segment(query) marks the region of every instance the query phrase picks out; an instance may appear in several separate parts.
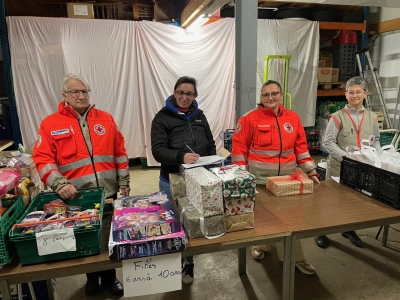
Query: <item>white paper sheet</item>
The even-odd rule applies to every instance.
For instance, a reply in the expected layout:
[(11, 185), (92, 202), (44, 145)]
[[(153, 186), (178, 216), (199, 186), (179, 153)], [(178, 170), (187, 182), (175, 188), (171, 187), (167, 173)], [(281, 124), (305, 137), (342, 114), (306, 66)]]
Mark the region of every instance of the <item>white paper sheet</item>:
[(219, 162), (224, 160), (224, 158), (217, 155), (212, 155), (214, 156), (206, 156), (200, 157), (198, 161), (196, 163), (192, 164), (182, 164), (183, 167), (187, 169), (201, 166)]

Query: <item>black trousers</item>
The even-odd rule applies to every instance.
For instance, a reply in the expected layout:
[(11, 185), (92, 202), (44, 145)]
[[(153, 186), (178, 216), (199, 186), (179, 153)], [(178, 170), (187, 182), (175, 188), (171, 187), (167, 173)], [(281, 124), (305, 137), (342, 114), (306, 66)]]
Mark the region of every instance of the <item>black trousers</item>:
[[(116, 279), (116, 270), (114, 269), (108, 269), (110, 270), (98, 271), (99, 272), (86, 273), (87, 279), (90, 280), (98, 280), (99, 278), (100, 277), (103, 282), (109, 281), (114, 279), (115, 277)], [(115, 194), (108, 198), (118, 199), (117, 198), (117, 194)]]
[(105, 282), (113, 280), (115, 277), (116, 279), (116, 271), (115, 269), (111, 269), (109, 270), (101, 271), (97, 272), (87, 273), (86, 275), (88, 280), (98, 280), (100, 276), (102, 282)]

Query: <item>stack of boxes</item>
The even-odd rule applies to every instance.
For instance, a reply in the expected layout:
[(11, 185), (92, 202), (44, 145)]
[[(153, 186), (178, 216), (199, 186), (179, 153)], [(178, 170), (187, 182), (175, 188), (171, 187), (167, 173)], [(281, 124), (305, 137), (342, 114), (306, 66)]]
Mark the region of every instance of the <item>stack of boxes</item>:
[(220, 236), (226, 232), (230, 232), (254, 228), (254, 212), (256, 183), (253, 175), (235, 165), (225, 166), (210, 168), (210, 172), (203, 167), (188, 169), (185, 172), (185, 179), (177, 175), (170, 174), (170, 184), (172, 196), (176, 202), (178, 213), (189, 238), (197, 238), (204, 237), (211, 238)]

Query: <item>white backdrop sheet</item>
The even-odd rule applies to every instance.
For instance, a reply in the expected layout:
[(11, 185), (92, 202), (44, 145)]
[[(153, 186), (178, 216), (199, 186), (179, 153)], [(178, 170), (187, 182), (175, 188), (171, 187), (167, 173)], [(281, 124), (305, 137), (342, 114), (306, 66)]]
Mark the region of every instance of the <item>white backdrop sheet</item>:
[[(173, 91), (173, 87), (178, 77), (186, 75), (193, 76), (198, 80), (199, 106), (208, 118), (218, 149), (223, 146), (219, 137), (221, 131), (235, 126), (235, 92), (234, 88), (235, 72), (235, 38), (234, 19), (224, 19), (202, 27), (196, 33), (186, 33), (183, 29), (170, 25), (145, 21), (137, 22), (106, 20), (62, 19), (27, 17), (7, 17), (15, 95), (23, 142), (28, 149), (33, 147), (41, 120), (56, 110), (61, 98), (60, 82), (66, 73), (80, 72), (86, 75), (91, 85), (91, 103), (112, 114), (125, 138), (129, 158), (147, 156), (149, 166), (159, 165), (151, 155), (150, 142), (150, 126), (154, 115), (164, 106), (165, 100)], [(258, 20), (258, 65), (257, 86), (259, 91), (263, 81), (264, 54), (291, 54), (289, 88), (294, 98), (294, 110), (301, 115), (304, 126), (313, 125), (314, 121), (316, 95), (319, 33), (317, 22), (281, 20)]]

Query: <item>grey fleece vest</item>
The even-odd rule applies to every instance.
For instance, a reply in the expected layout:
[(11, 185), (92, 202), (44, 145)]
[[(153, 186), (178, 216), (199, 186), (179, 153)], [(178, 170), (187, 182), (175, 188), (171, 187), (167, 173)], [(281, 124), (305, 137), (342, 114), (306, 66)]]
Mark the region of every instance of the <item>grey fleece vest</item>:
[[(358, 146), (357, 137), (357, 127), (354, 126), (352, 121), (347, 113), (342, 109), (330, 115), (340, 122), (339, 132), (337, 138), (337, 144), (341, 149), (345, 151), (348, 146)], [(364, 118), (360, 121), (360, 125), (361, 129), (359, 133), (360, 137), (360, 142), (364, 139), (369, 140), (370, 136), (374, 135), (376, 123), (376, 114), (372, 112), (367, 109), (364, 109)], [(328, 159), (328, 176), (340, 176), (340, 167), (341, 163), (331, 156), (329, 154)], [(357, 120), (354, 120), (354, 121), (357, 126)]]

